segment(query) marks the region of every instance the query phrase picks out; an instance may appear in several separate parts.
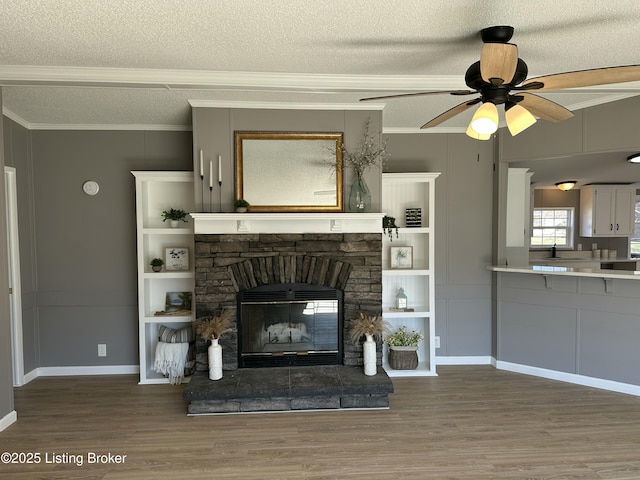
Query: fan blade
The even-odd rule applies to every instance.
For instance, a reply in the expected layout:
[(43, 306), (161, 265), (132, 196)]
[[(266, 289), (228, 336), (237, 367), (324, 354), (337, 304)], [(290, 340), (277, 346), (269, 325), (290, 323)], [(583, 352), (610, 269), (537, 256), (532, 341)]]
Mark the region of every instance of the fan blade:
[(421, 129), (424, 129), (436, 126), (465, 111), (469, 108), (481, 102), (481, 98), (476, 98), (476, 99), (459, 104), (436, 117), (431, 120), (422, 126)]
[(482, 49), (480, 63), (481, 75), (484, 81), (490, 83), (495, 86), (511, 82), (516, 71), (518, 56), (517, 46), (513, 44), (499, 43), (485, 43)]
[[(640, 81), (640, 65), (630, 65), (626, 66), (611, 67), (578, 71), (568, 72), (538, 77), (528, 80), (522, 87), (523, 89), (550, 90), (554, 90), (612, 84), (636, 81)], [(537, 85), (530, 85), (534, 83), (542, 83), (542, 88)]]
[[(545, 120), (556, 122), (566, 120), (574, 116), (573, 112), (558, 104), (552, 101), (534, 94), (528, 93), (519, 93), (511, 98), (519, 105), (525, 108), (534, 115)], [(521, 96), (522, 100), (518, 101)]]
[(384, 99), (395, 98), (432, 95), (443, 94), (459, 95), (457, 96), (476, 94), (476, 91), (468, 90), (452, 90), (450, 91), (419, 92), (415, 93), (399, 94), (383, 96), (363, 98), (359, 101), (367, 101)]

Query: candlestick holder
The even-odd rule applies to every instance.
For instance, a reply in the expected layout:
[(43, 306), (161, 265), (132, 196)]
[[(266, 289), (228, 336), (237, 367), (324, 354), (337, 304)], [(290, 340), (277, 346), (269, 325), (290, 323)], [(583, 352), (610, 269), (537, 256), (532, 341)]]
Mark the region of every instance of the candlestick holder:
[(204, 212), (205, 210), (204, 190), (204, 175), (202, 174), (200, 175), (201, 185), (201, 211)]
[(219, 213), (222, 213), (222, 181), (218, 181), (219, 187)]
[(209, 187), (209, 212), (213, 213), (212, 199), (212, 195), (213, 187), (211, 184)]

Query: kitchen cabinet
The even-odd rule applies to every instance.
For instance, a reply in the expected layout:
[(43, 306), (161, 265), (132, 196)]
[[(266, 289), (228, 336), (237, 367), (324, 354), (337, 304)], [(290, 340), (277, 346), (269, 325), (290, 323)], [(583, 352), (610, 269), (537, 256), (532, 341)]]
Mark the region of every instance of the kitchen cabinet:
[(607, 185), (592, 185), (582, 187), (580, 191), (580, 235), (584, 237), (604, 237), (629, 236), (633, 234), (634, 225), (635, 195), (635, 188), (631, 186)]

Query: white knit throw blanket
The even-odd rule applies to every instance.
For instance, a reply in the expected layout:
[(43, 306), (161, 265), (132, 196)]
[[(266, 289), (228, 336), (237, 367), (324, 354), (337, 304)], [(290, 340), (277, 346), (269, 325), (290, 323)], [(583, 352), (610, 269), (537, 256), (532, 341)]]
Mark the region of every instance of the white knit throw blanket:
[(171, 384), (176, 385), (181, 383), (184, 375), (184, 371), (187, 360), (189, 343), (170, 343), (158, 342), (156, 350), (154, 368), (155, 372), (168, 376)]

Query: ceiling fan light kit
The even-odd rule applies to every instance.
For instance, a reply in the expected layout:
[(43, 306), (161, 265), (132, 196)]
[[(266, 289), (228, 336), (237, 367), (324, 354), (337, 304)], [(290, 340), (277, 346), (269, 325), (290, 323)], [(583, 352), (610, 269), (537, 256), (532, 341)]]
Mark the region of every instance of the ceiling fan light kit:
[(640, 153), (636, 153), (627, 157), (627, 161), (630, 163), (634, 163), (636, 164), (640, 163)]
[(567, 181), (559, 182), (555, 184), (557, 188), (563, 191), (568, 191), (574, 188), (576, 184), (576, 180), (571, 180)]
[(486, 140), (497, 130), (498, 123), (497, 105), (505, 105), (506, 122), (511, 135), (516, 135), (535, 123), (537, 117), (546, 121), (557, 122), (572, 118), (573, 112), (550, 100), (526, 91), (549, 91), (636, 81), (640, 81), (640, 65), (632, 65), (591, 69), (547, 75), (527, 80), (528, 66), (518, 55), (517, 45), (509, 43), (515, 29), (510, 26), (493, 26), (481, 30), (480, 34), (483, 44), (479, 61), (474, 62), (466, 71), (465, 82), (470, 90), (459, 90), (420, 92), (363, 98), (362, 101), (429, 95), (446, 94), (459, 96), (479, 94), (475, 99), (458, 104), (423, 125), (423, 129), (434, 127), (469, 109), (476, 104), (482, 102), (482, 106), (475, 113), (466, 134), (475, 139)]
[(507, 126), (512, 136), (515, 136), (536, 123), (536, 119), (530, 112), (520, 105), (507, 103), (505, 107), (505, 115)]
[(474, 131), (471, 127), (471, 125), (469, 125), (466, 131), (466, 135), (474, 139), (479, 140), (488, 140), (491, 138), (491, 134), (481, 134)]
[(478, 108), (471, 121), (469, 127), (475, 132), (482, 135), (491, 134), (498, 130), (498, 113), (496, 105), (491, 102), (487, 102)]

